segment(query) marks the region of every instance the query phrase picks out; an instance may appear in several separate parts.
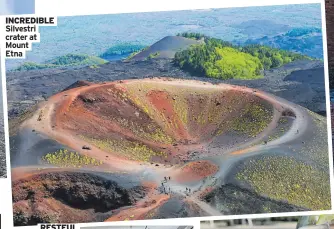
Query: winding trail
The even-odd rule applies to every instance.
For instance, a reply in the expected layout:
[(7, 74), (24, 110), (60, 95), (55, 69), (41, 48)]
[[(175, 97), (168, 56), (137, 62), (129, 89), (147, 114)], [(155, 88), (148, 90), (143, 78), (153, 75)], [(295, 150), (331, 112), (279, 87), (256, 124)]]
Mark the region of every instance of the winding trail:
[[(215, 179), (203, 179), (197, 182), (177, 182), (173, 180), (166, 183), (166, 187), (170, 188), (172, 192), (195, 204), (209, 215), (220, 215), (221, 213), (206, 203), (200, 200), (200, 196), (207, 188), (224, 184), (229, 173), (237, 163), (247, 158), (275, 151), (279, 152), (281, 147), (287, 148), (291, 143), (301, 142), (304, 137), (310, 134), (310, 128), (312, 128), (312, 119), (305, 109), (278, 97), (256, 90), (244, 87), (222, 84), (214, 85), (197, 81), (153, 78), (155, 79), (129, 80), (84, 86), (68, 90), (57, 94), (40, 104), (38, 109), (31, 118), (27, 120), (21, 125), (21, 129), (31, 129), (48, 137), (69, 148), (97, 159), (104, 163), (93, 171), (126, 172), (132, 174), (138, 174), (150, 180), (154, 185), (150, 186), (151, 190), (145, 199), (129, 209), (121, 210), (106, 221), (123, 220), (132, 216), (131, 219), (144, 219), (149, 212), (160, 207), (164, 203), (170, 199), (171, 195), (161, 194), (157, 189), (165, 176), (173, 176), (179, 173), (182, 166), (178, 165), (167, 166), (162, 163), (153, 163), (126, 159), (89, 143), (90, 150), (83, 150), (82, 147), (88, 143), (72, 131), (64, 128), (65, 124), (55, 122), (60, 115), (68, 115), (74, 103), (80, 96), (98, 89), (112, 87), (127, 88), (137, 84), (146, 85), (158, 84), (160, 88), (180, 87), (184, 90), (217, 90), (247, 94), (271, 104), (273, 108), (273, 115), (269, 124), (256, 137), (230, 148), (224, 152), (218, 151), (219, 155), (209, 156), (212, 150), (209, 146), (213, 139), (204, 143), (177, 146), (180, 152), (199, 149), (207, 147), (207, 155), (197, 160), (209, 160), (220, 168), (214, 175)], [(284, 114), (292, 118), (292, 123), (288, 131), (278, 138), (264, 144), (260, 144), (263, 138), (270, 135), (277, 126), (279, 121)], [(36, 169), (39, 165), (35, 167), (13, 169), (13, 180), (20, 180), (29, 174), (38, 173)], [(190, 196), (185, 195), (184, 190), (190, 186), (194, 193)], [(165, 148), (174, 152), (176, 147), (161, 145)], [(191, 140), (189, 133), (183, 134)], [(159, 124), (162, 128), (164, 123), (160, 120)], [(144, 203), (153, 203), (147, 207)], [(159, 145), (151, 143), (156, 148)], [(121, 127), (114, 126), (122, 131)], [(131, 132), (126, 135), (131, 137)]]

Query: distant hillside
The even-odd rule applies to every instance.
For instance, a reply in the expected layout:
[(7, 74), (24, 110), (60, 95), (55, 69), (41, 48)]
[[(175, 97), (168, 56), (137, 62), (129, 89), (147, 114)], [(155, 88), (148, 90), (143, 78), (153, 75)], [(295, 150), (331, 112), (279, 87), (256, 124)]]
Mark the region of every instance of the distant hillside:
[(176, 53), (174, 63), (182, 69), (196, 75), (222, 79), (255, 79), (263, 77), (262, 71), (267, 69), (276, 68), (296, 60), (311, 59), (310, 57), (287, 51), (259, 45), (237, 46), (225, 41), (219, 39), (206, 37), (206, 36), (195, 36), (204, 38), (204, 43), (192, 46), (185, 50)]
[(128, 59), (135, 60), (145, 60), (151, 58), (174, 58), (176, 52), (179, 51), (186, 49), (192, 45), (196, 44), (200, 44), (204, 42), (193, 39), (189, 39), (184, 37), (178, 36), (167, 36), (140, 52), (134, 55), (130, 58)]
[(120, 43), (122, 44), (115, 45), (111, 47), (99, 56), (102, 58), (108, 60), (115, 56), (124, 55), (130, 55), (131, 53), (135, 53), (140, 51), (144, 49), (147, 46), (142, 45), (127, 43)]
[(288, 25), (283, 24), (279, 24), (273, 21), (269, 20), (248, 20), (250, 21), (246, 21), (239, 24), (233, 25), (232, 26), (241, 30), (244, 35), (245, 33), (248, 37), (257, 36), (263, 36), (267, 35), (267, 36), (284, 33), (291, 29)]
[(294, 71), (284, 78), (283, 81), (296, 81), (302, 83), (311, 83), (315, 84), (324, 85), (325, 83), (324, 70), (323, 66), (319, 66), (319, 67), (311, 69), (305, 70), (298, 70)]
[(253, 44), (257, 44), (266, 45), (275, 48), (282, 49), (299, 53), (307, 55), (316, 58), (323, 59), (323, 49), (322, 36), (322, 32), (320, 28), (311, 28), (296, 28), (289, 31), (283, 34), (271, 37), (269, 36), (265, 36), (261, 38), (257, 39), (250, 39), (245, 41), (243, 45)]
[(106, 63), (107, 61), (98, 57), (81, 54), (66, 54), (68, 55), (61, 56), (56, 58), (52, 60), (47, 61), (44, 63), (26, 62), (14, 70), (17, 71), (23, 71), (34, 70), (52, 68), (62, 67), (77, 66), (91, 66), (96, 67), (96, 65), (98, 65)]

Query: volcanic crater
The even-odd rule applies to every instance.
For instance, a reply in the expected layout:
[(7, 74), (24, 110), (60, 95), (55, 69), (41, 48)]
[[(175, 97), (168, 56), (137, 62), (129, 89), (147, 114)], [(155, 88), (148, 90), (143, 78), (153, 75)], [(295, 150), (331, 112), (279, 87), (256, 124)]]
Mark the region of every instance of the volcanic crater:
[[(75, 212), (85, 212), (88, 218), (84, 219), (81, 214), (53, 214), (52, 220), (58, 222), (81, 222), (88, 219), (92, 221), (161, 218), (160, 211), (167, 204), (175, 206), (175, 200), (188, 216), (218, 215), (226, 212), (211, 204), (206, 195), (228, 182), (238, 185), (240, 181), (228, 177), (235, 177), (238, 172), (235, 165), (255, 156), (268, 155), (287, 155), (296, 160), (303, 160), (322, 171), (327, 168), (310, 154), (296, 152), (326, 142), (325, 135), (304, 143), (303, 139), (319, 130), (325, 131), (325, 119), (281, 98), (250, 88), (224, 84), (215, 85), (199, 81), (164, 78), (137, 79), (100, 83), (80, 82), (40, 103), (37, 109), (21, 123), (17, 136), (30, 130), (30, 134), (40, 136), (41, 140), (50, 139), (59, 143), (59, 152), (46, 152), (44, 144), (43, 155), (38, 155), (38, 165), (21, 165), (13, 170), (13, 189), (23, 190), (14, 193), (14, 209), (18, 215), (16, 224), (29, 224), (35, 220), (43, 221), (42, 215), (47, 212), (70, 208)], [(110, 200), (110, 206), (103, 208), (104, 215), (92, 202), (104, 202), (103, 206), (108, 203), (89, 192), (89, 188), (113, 193), (113, 198), (119, 197), (122, 201)], [(142, 194), (132, 198), (127, 184), (133, 184), (135, 179)], [(251, 181), (248, 190), (259, 196), (264, 195)], [(326, 155), (327, 151), (320, 146), (315, 153)], [(285, 200), (272, 196), (266, 197), (275, 199), (275, 206)], [(18, 214), (23, 208), (29, 211), (29, 215)], [(32, 194), (24, 187), (37, 187)], [(16, 146), (21, 149), (24, 142), (17, 141)], [(62, 197), (73, 191), (77, 196)], [(69, 188), (59, 190), (53, 186), (63, 186)], [(24, 153), (19, 152), (16, 157), (18, 161)], [(32, 204), (32, 196), (40, 201)], [(309, 209), (311, 206), (300, 206), (300, 209)], [(32, 146), (36, 146), (40, 140), (36, 141)], [(96, 173), (104, 173), (97, 177)], [(115, 179), (121, 175), (123, 179)], [(104, 197), (109, 198), (110, 193)]]
[(252, 90), (229, 86), (214, 86), (196, 82), (188, 81), (189, 85), (183, 85), (176, 81), (154, 81), (150, 80), (138, 81), (134, 80), (100, 84), (72, 89), (57, 95), (56, 99), (61, 97), (61, 103), (57, 104), (51, 121), (54, 131), (65, 133), (83, 140), (92, 146), (119, 157), (130, 160), (168, 164), (180, 163), (185, 160), (191, 159), (189, 152), (201, 152), (201, 157), (210, 155), (210, 147), (214, 147), (215, 139), (220, 138), (229, 138), (231, 134), (236, 133), (242, 136), (242, 141), (229, 144), (231, 148), (243, 145), (264, 131), (269, 131), (276, 126), (272, 125), (284, 114), (293, 117), (293, 112), (279, 104), (272, 103), (264, 96), (259, 96)]

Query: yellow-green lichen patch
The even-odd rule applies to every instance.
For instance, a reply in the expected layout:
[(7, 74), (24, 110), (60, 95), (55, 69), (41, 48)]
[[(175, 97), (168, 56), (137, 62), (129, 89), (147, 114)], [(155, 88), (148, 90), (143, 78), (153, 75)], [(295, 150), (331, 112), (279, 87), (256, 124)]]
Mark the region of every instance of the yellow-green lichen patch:
[(187, 102), (184, 98), (183, 96), (176, 96), (172, 98), (173, 103), (173, 107), (176, 114), (183, 124), (186, 125), (188, 124), (188, 107)]
[(241, 181), (249, 183), (259, 195), (264, 195), (277, 200), (287, 201), (291, 204), (298, 206), (304, 207), (311, 210), (329, 210), (331, 201), (330, 198), (330, 191), (329, 174), (310, 165), (305, 164), (287, 156), (266, 156), (259, 159), (253, 159), (246, 163), (245, 167), (236, 175), (236, 178)]
[(192, 127), (194, 131), (201, 131), (205, 128), (210, 128), (212, 132), (217, 132), (211, 128), (216, 129), (221, 124), (222, 120), (226, 118), (230, 114), (229, 107), (235, 105), (235, 102), (241, 102), (233, 99), (235, 98), (228, 96), (227, 92), (225, 98), (225, 92), (213, 90), (203, 90), (203, 91), (192, 93), (188, 96), (191, 106), (189, 106), (190, 110), (190, 115), (191, 113), (190, 119), (192, 123)]
[(243, 134), (247, 134), (250, 137), (254, 137), (265, 129), (271, 121), (272, 119), (272, 111), (267, 108), (263, 105), (250, 103), (245, 106), (245, 108), (241, 109), (241, 115), (235, 119), (233, 120), (232, 124), (231, 129), (235, 131)]
[(324, 119), (324, 117), (309, 110), (305, 108), (304, 108), (313, 119), (315, 123), (318, 127), (323, 128), (325, 125), (326, 127), (327, 122), (325, 117)]
[(217, 106), (218, 102), (214, 102), (212, 101), (209, 107), (208, 116), (207, 120), (209, 124), (216, 124), (216, 125), (220, 123), (222, 118), (223, 114), (226, 114), (228, 111), (227, 107), (223, 105), (218, 105)]
[(223, 92), (225, 93), (220, 93), (220, 95), (214, 96), (211, 98), (211, 101), (208, 108), (208, 123), (213, 124), (217, 124), (221, 123), (222, 119), (230, 116), (230, 114), (239, 108), (240, 104), (243, 104), (247, 98), (242, 99), (237, 95), (233, 95), (232, 96), (230, 92)]
[(207, 122), (207, 112), (206, 112), (202, 110), (196, 117), (194, 114), (193, 119), (193, 121), (197, 122), (197, 124), (201, 125), (205, 125)]
[(173, 144), (174, 140), (173, 138), (166, 134), (164, 132), (160, 127), (152, 124), (147, 124), (147, 126), (143, 127), (136, 123), (127, 119), (120, 117), (116, 119), (117, 121), (121, 126), (130, 130), (137, 136), (146, 140), (149, 140), (158, 143), (169, 144)]
[(233, 99), (229, 101), (227, 106), (222, 106), (221, 109), (222, 113), (220, 119), (221, 119), (219, 123), (217, 118), (216, 130), (213, 132), (213, 136), (218, 136), (225, 133), (226, 132), (228, 132), (232, 130), (237, 131), (234, 125), (235, 125), (237, 121), (233, 119), (234, 113), (235, 115), (235, 116), (239, 114), (235, 114), (237, 111), (237, 109), (233, 109), (231, 105), (235, 105), (236, 107), (240, 106), (241, 101), (237, 101)]
[(90, 157), (86, 155), (80, 155), (79, 153), (75, 152), (71, 152), (66, 149), (61, 149), (57, 151), (52, 153), (49, 153), (42, 157), (42, 160), (47, 163), (55, 166), (62, 167), (73, 167), (94, 166), (98, 166), (102, 164), (103, 164), (103, 162), (94, 158)]
[(145, 145), (140, 143), (134, 142), (129, 141), (125, 139), (118, 140), (104, 139), (97, 139), (81, 136), (81, 138), (90, 143), (101, 149), (106, 151), (126, 158), (132, 160), (148, 162), (151, 162), (154, 157), (157, 157), (161, 159), (167, 159), (167, 153), (165, 152), (160, 151), (156, 151)]
[(173, 138), (167, 135), (160, 129), (156, 129), (154, 132), (150, 133), (145, 133), (144, 136), (145, 138), (153, 140), (155, 142), (167, 144), (173, 144), (174, 141)]
[(280, 124), (285, 124), (289, 122), (287, 121), (289, 121), (287, 117), (281, 117), (278, 122)]

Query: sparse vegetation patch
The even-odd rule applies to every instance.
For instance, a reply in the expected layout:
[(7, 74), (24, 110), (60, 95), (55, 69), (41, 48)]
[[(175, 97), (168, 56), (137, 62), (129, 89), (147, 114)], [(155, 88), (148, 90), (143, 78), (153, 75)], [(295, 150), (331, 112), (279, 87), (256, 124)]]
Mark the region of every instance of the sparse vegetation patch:
[(125, 43), (120, 43), (122, 44), (118, 44), (111, 47), (99, 56), (102, 58), (107, 58), (111, 56), (128, 54), (135, 53), (136, 53), (144, 49), (147, 46), (137, 44)]
[(86, 155), (82, 155), (76, 152), (72, 152), (67, 150), (68, 149), (61, 149), (53, 153), (49, 153), (42, 157), (42, 160), (47, 163), (55, 166), (62, 167), (75, 167), (79, 168), (85, 166), (98, 166), (102, 164), (103, 164), (103, 162), (94, 158), (90, 157)]
[(283, 156), (265, 156), (260, 159), (253, 159), (245, 163), (245, 167), (236, 175), (236, 179), (249, 183), (254, 188), (257, 193), (264, 195), (277, 200), (287, 200), (289, 203), (309, 209), (314, 210), (326, 210), (330, 209), (331, 202), (330, 197), (330, 189), (329, 174), (314, 167), (297, 161), (291, 157)]
[(107, 139), (100, 139), (90, 138), (83, 136), (81, 136), (81, 138), (90, 143), (98, 147), (111, 153), (114, 153), (120, 156), (122, 156), (132, 160), (136, 160), (140, 161), (149, 162), (154, 158), (152, 157), (158, 157), (162, 159), (166, 159), (167, 157), (167, 153), (160, 151), (156, 151), (152, 149), (145, 145), (136, 142), (132, 142), (128, 141), (125, 139), (121, 140)]
[(246, 134), (250, 137), (254, 137), (265, 129), (268, 125), (272, 119), (272, 111), (260, 104), (256, 104), (248, 103), (241, 111), (241, 115), (237, 118), (233, 120), (232, 125), (232, 130), (245, 134)]
[(98, 57), (86, 55), (84, 54), (66, 54), (68, 55), (61, 56), (51, 60), (44, 63), (26, 62), (14, 70), (16, 71), (20, 71), (37, 70), (51, 68), (63, 67), (78, 66), (95, 66), (107, 63), (107, 61)]

